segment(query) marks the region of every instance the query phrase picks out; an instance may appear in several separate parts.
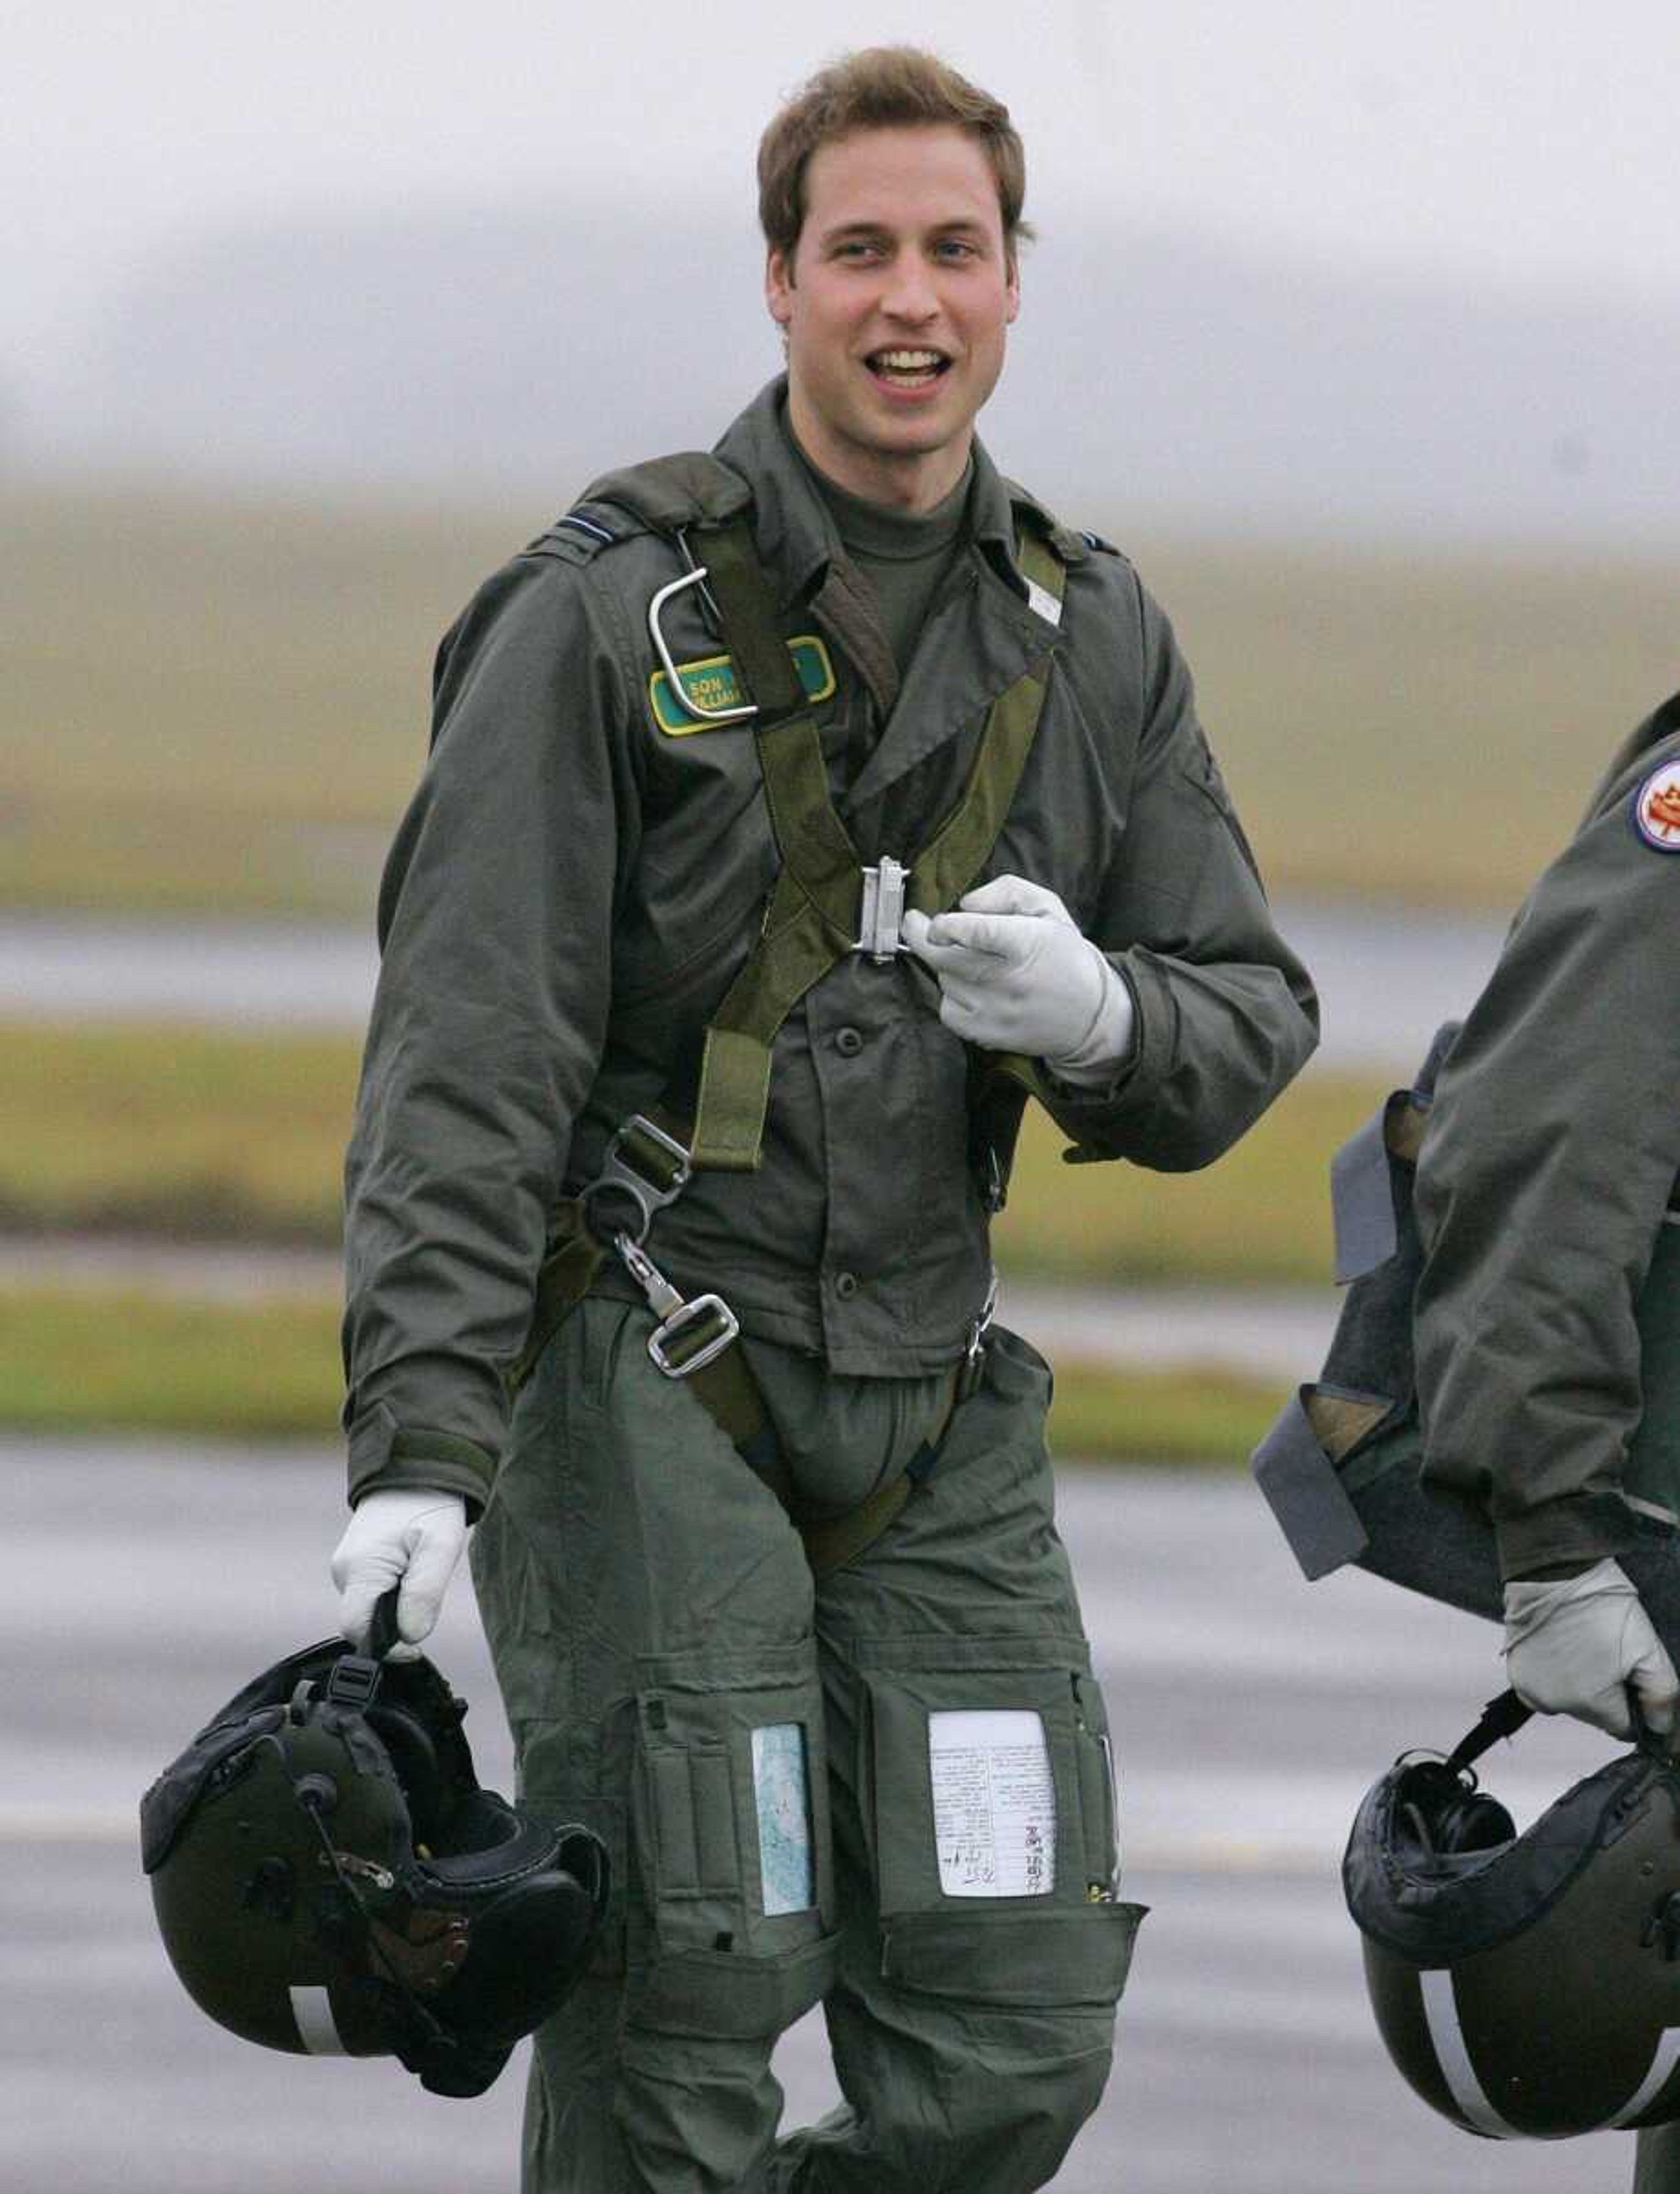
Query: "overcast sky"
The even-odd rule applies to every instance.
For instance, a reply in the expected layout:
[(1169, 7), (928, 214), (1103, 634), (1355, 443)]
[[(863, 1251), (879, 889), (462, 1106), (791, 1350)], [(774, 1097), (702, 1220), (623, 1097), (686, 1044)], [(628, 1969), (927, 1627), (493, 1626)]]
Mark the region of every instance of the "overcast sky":
[(1292, 249), (1313, 260), (1460, 272), (1520, 288), (1608, 287), (1670, 303), (1680, 294), (1680, 219), (1674, 99), (1680, 76), (1680, 8), (1653, 0), (1154, 0), (1154, 4), (922, 0), (914, 7), (855, 0), (833, 13), (755, 0), (653, 0), (653, 5), (419, 0), (16, 0), (6, 11), (7, 123), (0, 136), (0, 187), (8, 210), (0, 340), (23, 381), (173, 243), (258, 217), (409, 204), (488, 204), (571, 190), (679, 188), (750, 211), (753, 145), (768, 111), (827, 51), (891, 37), (930, 43), (1009, 101), (1029, 148), (1029, 210), (1047, 232), (1076, 224), (1086, 194), (1144, 221)]

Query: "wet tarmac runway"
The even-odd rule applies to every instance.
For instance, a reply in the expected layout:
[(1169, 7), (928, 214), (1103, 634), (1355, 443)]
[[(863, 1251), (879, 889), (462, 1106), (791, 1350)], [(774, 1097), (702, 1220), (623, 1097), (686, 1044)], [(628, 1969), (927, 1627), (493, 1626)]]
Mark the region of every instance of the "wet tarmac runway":
[[(364, 1029), (378, 962), (371, 925), (282, 918), (179, 918), (0, 911), (0, 1018), (156, 1018), (255, 1029), (321, 1026)], [(1466, 1009), (1497, 956), (1507, 916), (1344, 901), (1282, 901), (1276, 906), (1280, 928), (1313, 971), (1324, 1010), (1320, 1066), (1408, 1072), (1419, 1064), (1439, 1022)]]
[[(1630, 2136), (1551, 2145), (1471, 2141), (1416, 2102), (1388, 2065), (1366, 2008), (1356, 1938), (1341, 1908), (1337, 1861), (1363, 1787), (1407, 1744), (1451, 1743), (1499, 1684), (1494, 1630), (1354, 1575), (1305, 1586), (1247, 1479), (1179, 1473), (1067, 1471), (1060, 1507), (1119, 1743), (1128, 1894), (1150, 1904), (1121, 2015), (1119, 2059), (1105, 2100), (1055, 2185), (1065, 2194), (1620, 2194), (1631, 2170)], [(136, 1851), (135, 1805), (144, 1785), (241, 1680), (333, 1625), (325, 1558), (340, 1527), (340, 1461), (326, 1451), (30, 1442), (0, 1440), (7, 1524), (0, 1622), (7, 1679), (0, 1709), (0, 2194), (512, 2194), (521, 2085), (517, 2065), (478, 2103), (433, 2099), (393, 2064), (303, 2061), (244, 2045), (202, 2018), (172, 1978), (156, 1935)], [(1606, 1752), (1586, 1731), (1533, 1729), (1488, 1763), (1487, 1782), (1525, 1820)], [(451, 1594), (435, 1657), (474, 1704), (470, 1728), (482, 1779), (507, 1787), (507, 1748), (464, 1577)], [(777, 2059), (794, 2121), (834, 2099), (820, 2025), (810, 2019), (786, 2037)]]

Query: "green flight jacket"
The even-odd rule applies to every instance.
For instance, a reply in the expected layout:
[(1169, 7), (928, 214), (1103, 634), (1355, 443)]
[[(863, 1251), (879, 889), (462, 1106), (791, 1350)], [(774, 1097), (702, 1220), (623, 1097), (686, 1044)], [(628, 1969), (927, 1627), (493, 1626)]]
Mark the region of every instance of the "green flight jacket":
[(1562, 1560), (1592, 1560), (1627, 1545), (1626, 1511), (1617, 1493), (1628, 1443), (1641, 1418), (1642, 1382), (1636, 1305), (1680, 1169), (1680, 854), (1649, 842), (1636, 812), (1654, 772), (1680, 761), (1680, 695), (1676, 695), (1623, 744), (1571, 843), (1540, 876), (1517, 916), (1499, 962), (1441, 1071), (1418, 1164), (1414, 1204), (1425, 1257), (1413, 1310), (1425, 1476), (1474, 1493), (1488, 1505), (1506, 1577)]
[[(778, 865), (750, 725), (666, 729), (646, 613), (652, 594), (683, 570), (673, 542), (615, 499), (615, 475), (485, 585), (440, 647), (431, 761), (393, 844), (379, 898), (381, 963), (347, 1171), (346, 1410), (353, 1498), (372, 1486), (439, 1486), (483, 1502), (504, 1439), (507, 1373), (526, 1337), (535, 1278), (556, 1200), (593, 1177), (610, 1134), (664, 1091), (684, 1038), (704, 1025), (751, 946)], [(1062, 528), (976, 451), (969, 534), (904, 677), (786, 433), (778, 382), (735, 422), (715, 452), (751, 488), (755, 543), (794, 636), (821, 642), (815, 673), (834, 677), (822, 734), (839, 809), (863, 860), (913, 859), (957, 798), (990, 703), (1035, 664), (1052, 666), (1034, 750), (983, 878), (1014, 872), (1053, 889), (1129, 984), (1138, 1007), (1133, 1053), (1108, 1088), (1050, 1093), (1052, 1111), (1081, 1156), (1189, 1169), (1218, 1157), (1283, 1088), (1316, 1042), (1316, 1003), (1306, 974), (1273, 928), (1255, 867), (1195, 715), (1190, 679), (1165, 617), (1120, 555)], [(989, 1285), (988, 1213), (967, 1161), (967, 1054), (937, 1019), (936, 987), (914, 962), (851, 956), (813, 987), (777, 1036), (762, 1162), (757, 1173), (703, 1172), (654, 1224), (649, 1249), (681, 1288), (720, 1291), (750, 1334), (821, 1353), (838, 1374), (917, 1376), (958, 1355)], [(1059, 624), (1033, 606), (1013, 556), (1017, 523), (1038, 527), (1067, 568)], [(665, 626), (679, 665), (717, 657), (721, 646), (691, 589), (669, 604)]]

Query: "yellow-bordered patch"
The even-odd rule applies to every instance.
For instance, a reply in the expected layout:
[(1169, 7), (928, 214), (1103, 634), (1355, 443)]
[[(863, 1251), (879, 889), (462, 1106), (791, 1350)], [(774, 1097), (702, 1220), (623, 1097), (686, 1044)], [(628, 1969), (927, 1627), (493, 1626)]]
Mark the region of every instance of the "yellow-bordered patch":
[[(731, 656), (725, 653), (675, 665), (683, 694), (706, 709), (740, 707), (745, 698)], [(734, 725), (712, 723), (690, 714), (673, 693), (668, 675), (662, 668), (653, 671), (649, 682), (650, 704), (657, 728), (673, 738), (708, 731), (737, 728), (752, 720), (742, 718)], [(823, 640), (816, 635), (800, 635), (786, 642), (806, 699), (814, 704), (829, 698), (835, 691), (836, 682), (831, 658)]]

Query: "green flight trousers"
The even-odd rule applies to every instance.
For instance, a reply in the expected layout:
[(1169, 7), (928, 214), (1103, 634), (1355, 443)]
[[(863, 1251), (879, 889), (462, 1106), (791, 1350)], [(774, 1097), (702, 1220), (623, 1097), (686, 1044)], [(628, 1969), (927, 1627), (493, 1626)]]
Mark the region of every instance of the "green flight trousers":
[[(639, 1307), (591, 1298), (565, 1321), (521, 1393), (496, 1493), (473, 1536), (472, 1570), (517, 1749), (521, 1803), (594, 1828), (608, 1842), (616, 1879), (610, 1927), (588, 1978), (536, 2038), (525, 2115), (525, 2194), (1025, 2194), (1048, 2183), (1103, 2090), (1140, 1908), (1118, 1901), (1112, 1753), (1066, 1556), (1056, 1531), (1044, 1427), (1050, 1373), (1025, 1341), (995, 1328), (982, 1384), (955, 1411), (933, 1469), (878, 1542), (815, 1584), (788, 1519), (688, 1390), (657, 1375), (644, 1352), (651, 1319)], [(813, 1358), (747, 1343), (800, 1490), (843, 1512), (914, 1455), (949, 1390), (941, 1379), (827, 1379)], [(822, 2002), (843, 2104), (819, 2124), (777, 2137), (783, 2093), (769, 2067), (777, 2036)]]
[(1680, 2121), (1639, 2133), (1636, 2138), (1636, 2162), (1631, 2194), (1680, 2194)]

